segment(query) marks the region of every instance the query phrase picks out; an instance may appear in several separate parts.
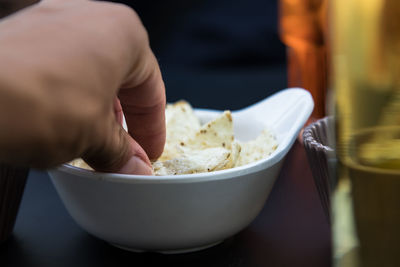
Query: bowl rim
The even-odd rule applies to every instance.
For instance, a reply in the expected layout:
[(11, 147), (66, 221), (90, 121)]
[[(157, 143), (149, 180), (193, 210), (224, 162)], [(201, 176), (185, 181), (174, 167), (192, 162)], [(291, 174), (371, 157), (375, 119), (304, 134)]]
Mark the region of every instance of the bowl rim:
[[(52, 169), (47, 170), (50, 175), (57, 172), (67, 173), (72, 175), (86, 178), (111, 182), (136, 183), (190, 183), (229, 179), (243, 176), (265, 170), (281, 161), (289, 151), (296, 139), (298, 134), (312, 112), (314, 104), (310, 93), (306, 90), (302, 88), (289, 88), (280, 91), (259, 102), (261, 102), (273, 96), (284, 96), (291, 93), (296, 94), (300, 97), (305, 98), (305, 103), (302, 107), (302, 111), (297, 114), (296, 120), (291, 126), (290, 130), (285, 133), (278, 133), (281, 134), (286, 134), (278, 145), (277, 149), (264, 159), (241, 166), (224, 170), (202, 173), (174, 175), (156, 176), (111, 173), (97, 172), (76, 167), (66, 163)], [(195, 110), (199, 110), (207, 112), (222, 112), (221, 110), (207, 109), (200, 109), (196, 108)], [(244, 109), (233, 111), (233, 113), (249, 109), (249, 106)], [(274, 132), (273, 134), (279, 134)]]
[(72, 174), (75, 176), (83, 177), (92, 179), (113, 182), (136, 183), (140, 182), (151, 183), (186, 183), (203, 182), (213, 180), (221, 180), (231, 178), (239, 177), (265, 170), (279, 162), (287, 153), (290, 147), (289, 145), (287, 149), (276, 150), (268, 157), (264, 159), (238, 167), (210, 172), (203, 173), (185, 174), (175, 175), (155, 176), (143, 175), (123, 174), (111, 173), (97, 172), (76, 167), (66, 163), (54, 169), (50, 169), (49, 172), (51, 173), (59, 171), (60, 172)]

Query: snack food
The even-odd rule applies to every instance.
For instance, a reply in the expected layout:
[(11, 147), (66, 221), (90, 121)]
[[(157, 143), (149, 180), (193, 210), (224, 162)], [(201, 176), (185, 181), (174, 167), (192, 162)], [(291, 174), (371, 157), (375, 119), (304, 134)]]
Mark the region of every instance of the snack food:
[[(235, 140), (233, 126), (233, 119), (230, 111), (225, 111), (219, 116), (213, 120), (202, 125), (196, 116), (190, 104), (184, 101), (180, 101), (173, 104), (168, 104), (166, 108), (166, 143), (163, 153), (157, 161), (153, 162), (153, 170), (155, 175), (174, 175), (218, 171), (244, 165), (264, 158), (271, 154), (277, 147), (277, 143), (275, 138), (269, 130), (264, 130), (256, 139), (248, 142), (242, 142)], [(82, 160), (76, 160), (70, 163), (76, 167), (87, 168), (91, 168)]]

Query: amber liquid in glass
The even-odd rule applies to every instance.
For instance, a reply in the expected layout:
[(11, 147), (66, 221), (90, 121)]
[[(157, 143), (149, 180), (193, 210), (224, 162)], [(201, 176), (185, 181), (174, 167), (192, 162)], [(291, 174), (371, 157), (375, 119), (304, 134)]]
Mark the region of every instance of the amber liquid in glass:
[(333, 235), (335, 251), (334, 266), (400, 266), (400, 60), (400, 2), (396, 0), (337, 0), (332, 2), (333, 12), (333, 54), (334, 78), (333, 85), (335, 90), (337, 105), (337, 150), (340, 163), (338, 184), (333, 197), (333, 207), (334, 226)]

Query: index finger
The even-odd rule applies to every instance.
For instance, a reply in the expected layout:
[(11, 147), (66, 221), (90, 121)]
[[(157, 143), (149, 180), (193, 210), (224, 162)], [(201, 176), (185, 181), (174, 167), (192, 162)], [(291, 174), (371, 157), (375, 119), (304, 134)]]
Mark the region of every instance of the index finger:
[(166, 134), (165, 123), (165, 89), (158, 63), (147, 42), (143, 49), (136, 57), (136, 63), (127, 79), (120, 90), (118, 95), (126, 120), (129, 134), (140, 144), (147, 154), (150, 159), (157, 159), (161, 154), (164, 147)]

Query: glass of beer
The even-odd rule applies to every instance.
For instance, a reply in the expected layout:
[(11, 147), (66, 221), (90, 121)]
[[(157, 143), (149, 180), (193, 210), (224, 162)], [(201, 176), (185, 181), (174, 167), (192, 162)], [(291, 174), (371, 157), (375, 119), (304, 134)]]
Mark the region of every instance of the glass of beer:
[(336, 0), (331, 2), (332, 20), (332, 50), (333, 84), (336, 100), (336, 133), (337, 153), (339, 161), (338, 179), (332, 200), (334, 255), (334, 266), (400, 266), (400, 0)]

